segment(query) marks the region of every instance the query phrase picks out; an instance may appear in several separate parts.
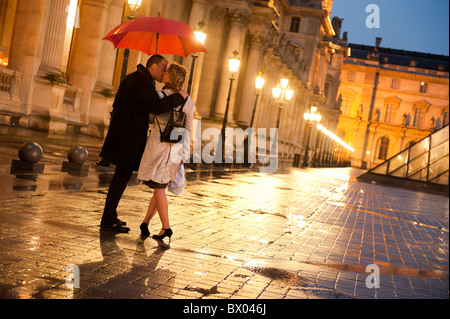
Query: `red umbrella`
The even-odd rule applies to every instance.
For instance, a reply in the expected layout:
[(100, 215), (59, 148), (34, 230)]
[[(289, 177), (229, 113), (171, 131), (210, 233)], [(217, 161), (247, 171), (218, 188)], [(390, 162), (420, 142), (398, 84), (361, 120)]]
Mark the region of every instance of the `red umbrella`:
[(127, 21), (117, 26), (108, 33), (103, 39), (111, 41), (116, 48), (126, 48), (140, 51), (149, 55), (158, 54), (169, 54), (183, 56), (185, 57), (196, 52), (207, 52), (201, 43), (197, 39), (191, 28), (181, 21), (172, 20), (160, 17), (139, 17), (135, 19)]

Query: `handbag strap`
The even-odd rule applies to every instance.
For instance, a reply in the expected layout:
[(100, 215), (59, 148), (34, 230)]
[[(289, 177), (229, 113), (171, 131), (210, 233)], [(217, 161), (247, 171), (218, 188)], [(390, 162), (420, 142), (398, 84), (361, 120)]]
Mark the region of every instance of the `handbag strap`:
[[(187, 100), (189, 97), (188, 95), (184, 100), (184, 102), (182, 103), (179, 111), (182, 111), (185, 104), (186, 104)], [(161, 91), (162, 94), (166, 97), (167, 97), (167, 94), (163, 91)], [(173, 109), (172, 110), (173, 112)]]
[(162, 131), (158, 120), (158, 116), (156, 115), (155, 114), (155, 118), (159, 128), (160, 133), (162, 136)]

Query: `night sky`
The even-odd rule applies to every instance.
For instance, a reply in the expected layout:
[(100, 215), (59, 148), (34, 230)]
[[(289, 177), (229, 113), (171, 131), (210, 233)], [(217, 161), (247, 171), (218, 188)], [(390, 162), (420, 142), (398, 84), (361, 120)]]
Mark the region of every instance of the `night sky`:
[[(331, 17), (345, 18), (342, 23), (341, 38), (344, 31), (348, 31), (348, 43), (371, 45), (375, 45), (375, 37), (382, 37), (381, 47), (444, 55), (449, 55), (449, 0), (334, 0), (331, 12)], [(378, 9), (374, 8), (374, 4)]]

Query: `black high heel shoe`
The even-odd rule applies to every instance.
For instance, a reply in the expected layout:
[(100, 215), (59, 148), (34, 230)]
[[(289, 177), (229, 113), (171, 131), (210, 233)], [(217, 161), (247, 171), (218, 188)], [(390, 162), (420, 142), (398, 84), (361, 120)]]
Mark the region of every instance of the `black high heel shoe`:
[(141, 238), (144, 239), (150, 236), (150, 233), (148, 229), (148, 224), (143, 222), (142, 222), (140, 226), (141, 234)]
[(169, 244), (171, 240), (171, 235), (172, 237), (173, 233), (171, 229), (172, 228), (164, 229), (163, 227), (164, 232), (163, 234), (159, 236), (157, 235), (153, 235), (152, 238), (157, 240), (161, 240), (166, 237), (169, 237)]

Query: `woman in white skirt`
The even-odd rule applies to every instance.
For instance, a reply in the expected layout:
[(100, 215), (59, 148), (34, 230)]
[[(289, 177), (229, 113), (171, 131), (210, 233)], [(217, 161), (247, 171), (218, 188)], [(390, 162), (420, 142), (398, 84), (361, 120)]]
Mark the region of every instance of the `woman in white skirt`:
[[(165, 190), (169, 183), (174, 180), (180, 167), (189, 159), (190, 153), (190, 138), (192, 135), (193, 111), (194, 106), (192, 99), (188, 96), (182, 111), (186, 113), (186, 131), (183, 138), (183, 141), (176, 144), (170, 143), (162, 143), (160, 139), (160, 130), (164, 131), (171, 112), (168, 112), (157, 116), (157, 120), (150, 127), (151, 131), (142, 157), (137, 177), (154, 190), (153, 196), (150, 202), (147, 213), (140, 227), (142, 239), (150, 236), (148, 225), (153, 216), (158, 212), (162, 225), (162, 229), (158, 235), (153, 235), (154, 239), (161, 240), (166, 237), (169, 237), (169, 242), (173, 233), (170, 227), (168, 212), (168, 205)], [(186, 68), (176, 63), (171, 63), (162, 78), (165, 86), (161, 92), (158, 92), (161, 98), (165, 95), (170, 95), (176, 93), (181, 90), (186, 78)], [(177, 111), (180, 107), (175, 108)]]

